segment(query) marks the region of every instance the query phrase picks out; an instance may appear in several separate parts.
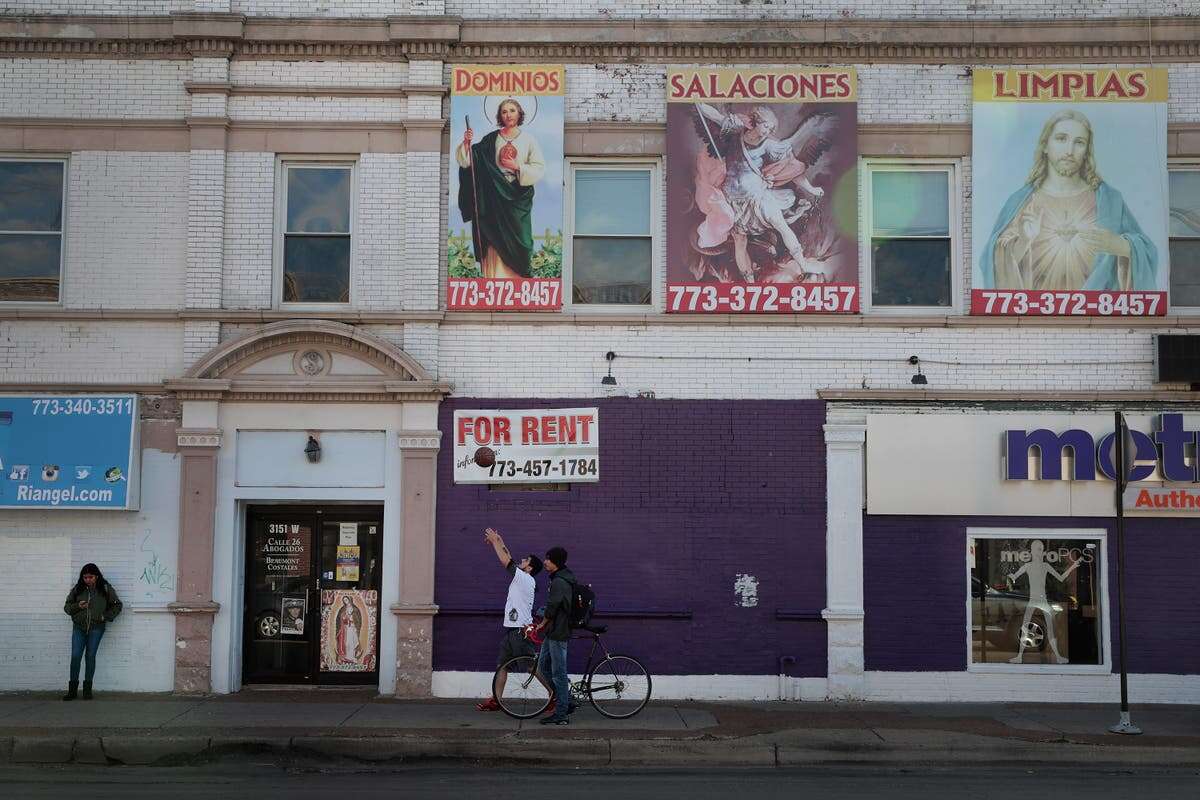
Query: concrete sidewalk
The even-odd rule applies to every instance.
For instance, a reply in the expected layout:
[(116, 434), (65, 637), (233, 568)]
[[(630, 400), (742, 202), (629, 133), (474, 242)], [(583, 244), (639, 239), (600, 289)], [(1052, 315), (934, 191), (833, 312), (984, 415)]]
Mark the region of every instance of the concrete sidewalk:
[(550, 727), (475, 710), (473, 700), (400, 701), (357, 691), (283, 690), (203, 697), (103, 694), (93, 701), (61, 702), (56, 694), (0, 694), (0, 764), (63, 763), (133, 765), (198, 763), (250, 753), (279, 759), (393, 763), (460, 761), (509, 764), (530, 762), (585, 766), (726, 766), (860, 763), (977, 764), (1088, 763), (1114, 765), (1200, 766), (1200, 706), (1142, 706), (1133, 708), (1133, 719), (1146, 733), (1138, 738), (1107, 733), (1119, 712), (1107, 705), (654, 702), (632, 720), (608, 720), (586, 705), (573, 716), (570, 727)]

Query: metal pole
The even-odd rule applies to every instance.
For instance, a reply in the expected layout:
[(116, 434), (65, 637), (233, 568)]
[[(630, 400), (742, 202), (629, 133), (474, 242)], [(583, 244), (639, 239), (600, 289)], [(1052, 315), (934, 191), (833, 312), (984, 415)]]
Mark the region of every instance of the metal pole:
[(1126, 462), (1126, 439), (1127, 426), (1120, 411), (1115, 411), (1114, 466), (1117, 476), (1115, 493), (1117, 550), (1117, 596), (1119, 623), (1118, 627), (1120, 670), (1120, 692), (1121, 696), (1120, 721), (1109, 728), (1111, 732), (1130, 735), (1142, 734), (1142, 730), (1131, 722), (1128, 700), (1126, 630), (1124, 583), (1124, 518), (1123, 497), (1130, 470)]

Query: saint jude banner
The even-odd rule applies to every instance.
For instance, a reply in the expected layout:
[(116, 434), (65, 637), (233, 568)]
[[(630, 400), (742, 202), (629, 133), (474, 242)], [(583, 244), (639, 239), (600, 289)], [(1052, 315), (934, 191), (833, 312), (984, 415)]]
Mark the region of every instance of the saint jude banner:
[(561, 307), (563, 147), (565, 72), (563, 66), (457, 66), (452, 69), (447, 253), (448, 257), (448, 308), (455, 310), (555, 310)]
[(857, 80), (853, 69), (834, 68), (807, 70), (729, 69), (670, 70), (667, 77), (667, 311), (677, 313), (800, 313), (857, 312), (859, 305), (857, 228), (856, 133)]
[(973, 72), (972, 235), (971, 313), (989, 315), (1064, 315), (1145, 316), (1166, 314), (1168, 278), (1167, 70), (1158, 68), (1100, 68), (1071, 70), (977, 69)]

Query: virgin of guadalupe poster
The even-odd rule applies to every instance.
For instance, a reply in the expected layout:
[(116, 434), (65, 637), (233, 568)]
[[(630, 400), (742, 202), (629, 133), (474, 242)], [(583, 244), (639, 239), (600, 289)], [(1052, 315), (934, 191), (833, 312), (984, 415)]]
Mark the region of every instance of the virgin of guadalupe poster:
[(669, 71), (667, 78), (667, 311), (679, 313), (759, 313), (854, 312), (858, 309), (856, 72), (842, 68), (813, 70), (710, 69)]
[(1153, 316), (1167, 313), (1168, 261), (1167, 72), (1165, 68), (1091, 68), (1070, 70), (976, 69), (973, 73), (972, 214), (972, 260), (971, 313), (987, 315), (1050, 315)]
[(321, 626), (320, 669), (324, 672), (370, 672), (376, 669), (376, 636), (378, 610), (377, 594), (376, 590), (322, 590), (321, 595)]
[(457, 66), (452, 68), (447, 253), (448, 264), (447, 307), (453, 310), (537, 311), (561, 308), (563, 196), (563, 137), (565, 70), (563, 66)]

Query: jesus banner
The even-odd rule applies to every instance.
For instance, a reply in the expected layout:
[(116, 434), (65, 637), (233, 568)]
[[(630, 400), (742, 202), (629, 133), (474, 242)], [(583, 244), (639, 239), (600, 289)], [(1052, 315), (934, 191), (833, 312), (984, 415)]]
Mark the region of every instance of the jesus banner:
[(1058, 315), (1153, 316), (1167, 313), (1168, 260), (1167, 69), (1156, 68), (1099, 68), (1066, 70), (976, 69), (973, 74), (974, 92), (972, 170), (972, 274), (971, 313), (985, 315)]

